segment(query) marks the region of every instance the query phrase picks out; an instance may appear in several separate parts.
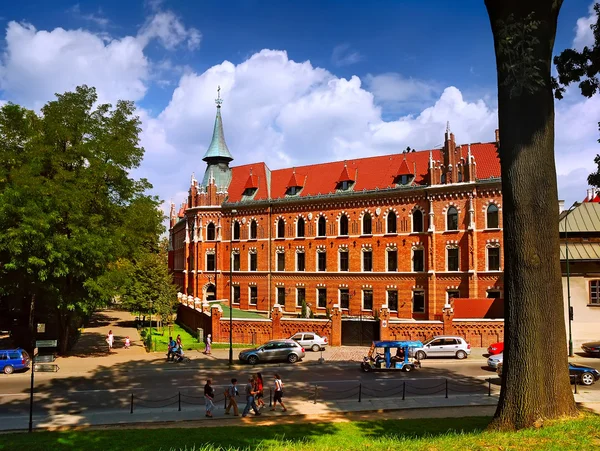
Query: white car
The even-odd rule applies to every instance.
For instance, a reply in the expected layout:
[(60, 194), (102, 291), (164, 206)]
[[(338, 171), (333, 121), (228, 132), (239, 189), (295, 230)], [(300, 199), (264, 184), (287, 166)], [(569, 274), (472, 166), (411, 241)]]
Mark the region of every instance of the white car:
[(436, 336), (423, 343), (423, 347), (411, 349), (411, 354), (418, 360), (422, 360), (433, 357), (455, 357), (458, 359), (465, 359), (471, 352), (471, 347), (464, 338), (457, 336)]
[(499, 353), (501, 354), (494, 355), (489, 357), (487, 362), (489, 367), (493, 369), (497, 369), (499, 365), (503, 362), (503, 353)]
[(289, 338), (294, 340), (304, 348), (308, 350), (309, 349), (315, 352), (326, 349), (324, 348), (328, 343), (327, 337), (322, 337), (315, 333), (311, 332), (299, 332)]

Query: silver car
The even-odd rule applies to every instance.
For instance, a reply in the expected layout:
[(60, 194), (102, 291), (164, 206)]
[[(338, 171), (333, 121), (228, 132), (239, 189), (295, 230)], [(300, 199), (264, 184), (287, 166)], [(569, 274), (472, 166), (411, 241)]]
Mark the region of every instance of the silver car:
[(414, 348), (411, 353), (419, 360), (423, 360), (427, 358), (436, 357), (455, 357), (458, 359), (465, 359), (471, 352), (471, 347), (464, 338), (457, 336), (436, 336), (426, 341), (425, 341), (422, 348)]
[(285, 339), (287, 340), (276, 340), (270, 341), (263, 345), (253, 349), (244, 350), (239, 353), (239, 360), (254, 365), (260, 362), (282, 361), (286, 361), (290, 363), (295, 363), (305, 357), (305, 349), (293, 340)]
[(497, 369), (500, 364), (502, 364), (503, 360), (503, 353), (499, 353), (501, 354), (494, 355), (489, 357), (487, 362), (489, 367), (493, 369)]
[(326, 337), (322, 337), (315, 333), (311, 332), (299, 332), (289, 338), (295, 341), (299, 344), (306, 349), (310, 349), (315, 352), (317, 352), (324, 349), (328, 342)]

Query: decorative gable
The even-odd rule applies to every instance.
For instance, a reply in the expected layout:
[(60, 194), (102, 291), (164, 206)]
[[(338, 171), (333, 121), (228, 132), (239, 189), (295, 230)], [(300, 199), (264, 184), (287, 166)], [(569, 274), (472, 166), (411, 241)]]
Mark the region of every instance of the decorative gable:
[(303, 181), (304, 177), (300, 175), (296, 174), (295, 170), (294, 170), (290, 179), (286, 187), (286, 195), (295, 195), (300, 192), (304, 185)]
[(411, 184), (415, 176), (410, 170), (407, 162), (405, 157), (401, 163), (399, 168), (394, 178), (394, 182), (399, 185), (407, 185)]

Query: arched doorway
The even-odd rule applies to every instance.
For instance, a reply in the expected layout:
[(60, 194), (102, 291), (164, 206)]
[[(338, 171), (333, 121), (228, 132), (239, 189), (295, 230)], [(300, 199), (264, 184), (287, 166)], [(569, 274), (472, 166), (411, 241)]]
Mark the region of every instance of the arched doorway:
[(203, 291), (203, 300), (208, 301), (212, 301), (216, 300), (216, 288), (214, 284), (210, 283), (204, 286)]

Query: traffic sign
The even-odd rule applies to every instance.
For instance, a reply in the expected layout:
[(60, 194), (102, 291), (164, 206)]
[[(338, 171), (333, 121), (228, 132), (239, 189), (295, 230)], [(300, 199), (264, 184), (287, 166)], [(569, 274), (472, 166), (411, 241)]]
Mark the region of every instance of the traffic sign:
[(36, 343), (36, 347), (40, 348), (57, 347), (57, 340), (37, 340)]

